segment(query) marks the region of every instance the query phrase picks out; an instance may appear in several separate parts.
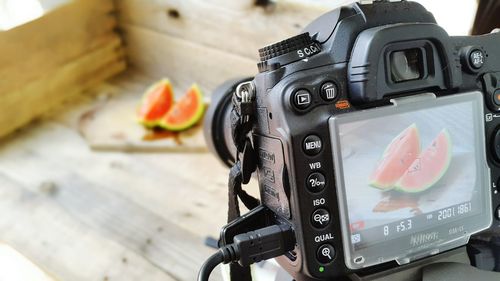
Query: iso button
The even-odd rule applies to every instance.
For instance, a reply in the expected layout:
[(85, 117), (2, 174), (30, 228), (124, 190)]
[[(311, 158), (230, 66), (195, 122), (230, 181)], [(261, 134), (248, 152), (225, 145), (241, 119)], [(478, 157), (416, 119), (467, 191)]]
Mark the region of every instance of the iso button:
[(303, 144), (303, 149), (304, 153), (310, 156), (313, 156), (319, 154), (322, 148), (322, 142), (321, 138), (315, 135), (309, 135), (304, 139)]
[(320, 229), (324, 228), (329, 224), (330, 220), (330, 215), (328, 211), (326, 209), (320, 208), (313, 212), (311, 219), (311, 222), (314, 227)]

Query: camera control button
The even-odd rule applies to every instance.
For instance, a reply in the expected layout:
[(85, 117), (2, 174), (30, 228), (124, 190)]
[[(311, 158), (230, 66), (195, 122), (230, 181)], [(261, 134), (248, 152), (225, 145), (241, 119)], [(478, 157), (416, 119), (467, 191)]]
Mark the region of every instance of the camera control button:
[(322, 148), (322, 142), (321, 138), (315, 135), (309, 135), (304, 139), (303, 144), (303, 149), (306, 154), (312, 156), (319, 154)]
[(496, 208), (495, 215), (496, 219), (499, 220), (500, 220), (500, 205)]
[(308, 176), (306, 185), (309, 191), (315, 193), (321, 192), (325, 187), (326, 185), (326, 180), (323, 174), (319, 172), (314, 172)]
[(328, 211), (326, 209), (320, 208), (313, 212), (311, 219), (311, 222), (314, 227), (320, 229), (324, 228), (329, 224), (330, 220), (330, 215)]
[(323, 263), (321, 264), (326, 264), (330, 263), (334, 260), (335, 256), (335, 249), (332, 245), (328, 244), (324, 244), (318, 248), (316, 255), (318, 262)]
[(471, 65), (474, 69), (479, 69), (484, 65), (485, 61), (485, 55), (483, 51), (478, 49), (476, 49), (469, 53), (469, 61)]
[(335, 100), (338, 94), (338, 90), (336, 84), (332, 82), (326, 82), (324, 83), (323, 83), (320, 90), (320, 94), (323, 100), (328, 101), (328, 102), (331, 101)]
[(493, 98), (493, 102), (498, 106), (500, 106), (500, 89), (499, 89), (495, 90), (495, 91), (492, 98)]
[(296, 91), (292, 96), (292, 102), (294, 107), (300, 110), (303, 110), (308, 108), (312, 103), (312, 97), (310, 92), (304, 89), (303, 89)]

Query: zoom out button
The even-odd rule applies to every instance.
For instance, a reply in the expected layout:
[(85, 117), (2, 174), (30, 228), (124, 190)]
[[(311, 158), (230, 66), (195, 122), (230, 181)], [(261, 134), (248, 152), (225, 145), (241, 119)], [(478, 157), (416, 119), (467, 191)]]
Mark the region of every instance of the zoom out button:
[(330, 220), (330, 216), (329, 212), (325, 209), (322, 208), (315, 211), (314, 211), (311, 218), (311, 222), (314, 227), (320, 229), (324, 228), (329, 224)]

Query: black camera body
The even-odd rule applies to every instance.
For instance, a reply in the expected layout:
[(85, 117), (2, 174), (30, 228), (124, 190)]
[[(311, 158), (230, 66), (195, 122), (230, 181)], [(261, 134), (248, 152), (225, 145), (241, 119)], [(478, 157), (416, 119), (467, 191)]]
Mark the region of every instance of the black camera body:
[[(486, 229), (497, 231), (500, 225), (500, 195), (497, 189), (500, 177), (500, 63), (500, 33), (474, 37), (451, 37), (437, 25), (433, 16), (418, 3), (402, 1), (398, 2), (375, 2), (367, 5), (355, 4), (329, 12), (306, 27), (304, 33), (260, 50), (259, 74), (251, 81), (255, 87), (255, 123), (252, 131), (253, 145), (258, 158), (258, 176), (262, 203), (271, 210), (276, 221), (290, 223), (294, 228), (297, 244), (293, 252), (279, 258), (279, 263), (298, 280), (329, 280), (354, 273), (374, 272), (437, 254), (466, 244), (471, 234)], [(356, 166), (346, 166), (352, 157), (365, 160), (363, 155), (346, 147), (350, 139), (342, 139), (356, 129), (354, 125), (344, 132), (342, 126), (360, 121), (373, 122), (375, 131), (385, 123), (388, 130), (406, 118), (405, 112), (422, 112), (414, 119), (437, 124), (442, 118), (433, 113), (426, 117), (426, 110), (437, 110), (449, 104), (475, 108), (466, 114), (449, 109), (444, 116), (456, 114), (456, 124), (446, 121), (456, 146), (454, 151), (462, 151), (458, 143), (467, 137), (453, 136), (453, 130), (461, 134), (457, 124), (468, 130), (462, 117), (476, 124), (470, 126), (474, 132), (470, 142), (476, 158), (453, 156), (451, 169), (471, 160), (471, 177), (475, 176), (476, 189), (471, 190), (470, 200), (417, 212), (414, 203), (431, 205), (436, 200), (446, 201), (433, 187), (419, 193), (400, 187), (399, 191), (381, 190), (382, 210), (373, 210), (371, 217), (382, 216), (391, 223), (378, 224), (377, 220), (353, 221), (355, 217), (363, 217), (365, 210), (356, 198), (362, 198), (364, 190), (373, 195), (375, 191), (368, 187), (350, 194), (354, 181), (360, 178)], [(358, 255), (357, 242), (370, 239), (370, 252), (381, 254)], [(357, 132), (358, 139), (365, 134), (365, 145), (379, 140), (379, 135), (363, 129)], [(216, 152), (229, 163), (234, 160), (233, 150), (215, 147)], [(400, 202), (412, 201), (398, 210), (385, 204), (396, 196)], [(220, 136), (212, 140), (232, 147), (231, 141)], [(414, 215), (390, 218), (390, 212)], [(376, 230), (367, 233), (370, 221)], [(363, 160), (357, 165), (374, 165)], [(467, 172), (465, 168), (454, 177)], [(484, 167), (479, 164), (484, 155)], [(472, 226), (480, 217), (482, 222)], [(402, 254), (395, 253), (401, 247)]]

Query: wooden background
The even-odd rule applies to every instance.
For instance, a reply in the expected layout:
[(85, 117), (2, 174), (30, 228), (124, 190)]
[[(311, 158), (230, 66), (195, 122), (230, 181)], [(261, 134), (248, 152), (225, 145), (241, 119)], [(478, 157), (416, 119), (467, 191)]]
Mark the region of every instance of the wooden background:
[[(81, 134), (80, 123), (82, 115), (99, 105), (104, 99), (136, 94), (138, 99), (147, 86), (159, 78), (170, 77), (178, 93), (182, 93), (192, 82), (197, 82), (207, 94), (226, 79), (256, 73), (257, 49), (265, 45), (294, 35), (310, 21), (329, 9), (333, 2), (321, 1), (281, 1), (273, 4), (262, 1), (239, 0), (149, 0), (75, 0), (34, 21), (0, 34), (0, 147), (0, 241), (14, 248), (55, 280), (195, 280), (200, 264), (214, 251), (203, 244), (208, 235), (216, 237), (226, 218), (226, 192), (227, 170), (209, 153), (134, 153), (93, 151)], [(218, 270), (211, 280), (222, 280)], [(256, 187), (254, 182), (249, 188), (255, 195)]]

